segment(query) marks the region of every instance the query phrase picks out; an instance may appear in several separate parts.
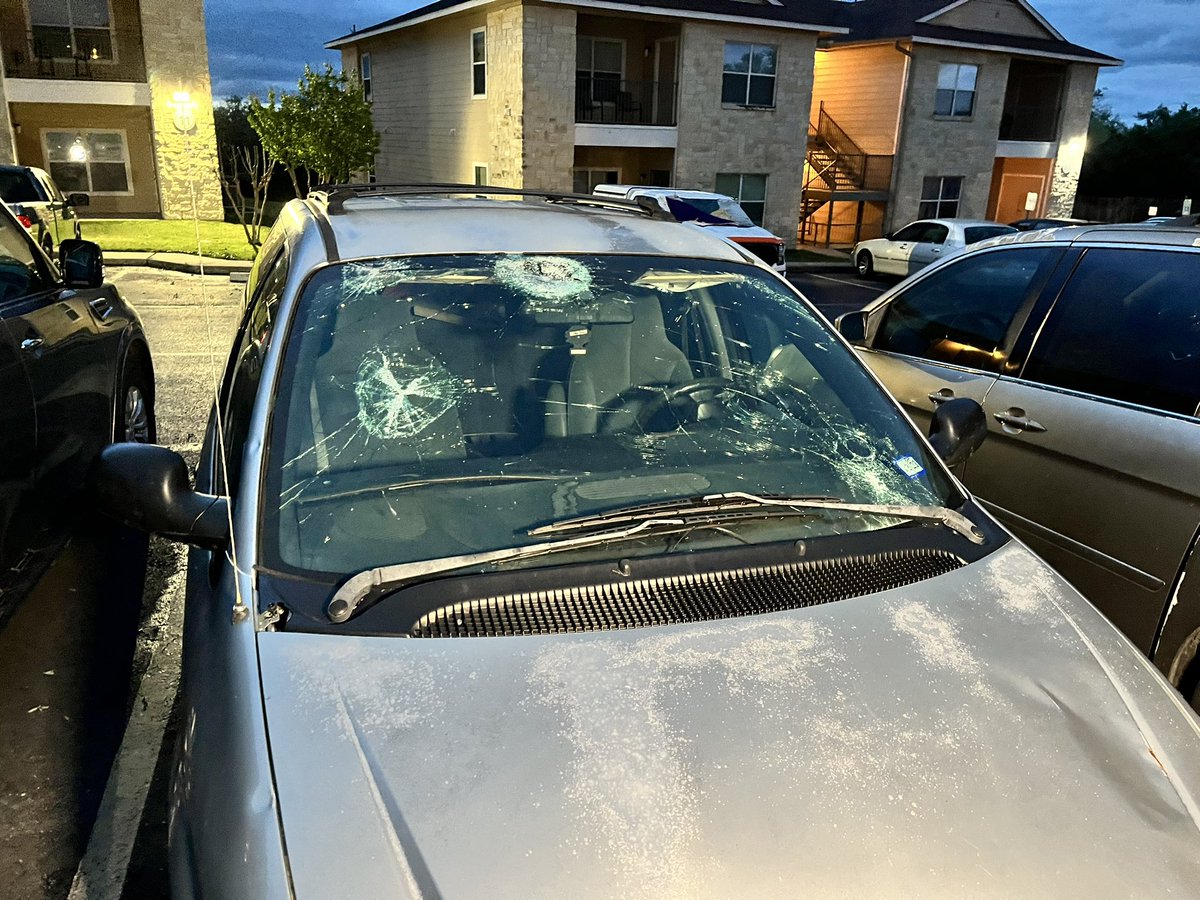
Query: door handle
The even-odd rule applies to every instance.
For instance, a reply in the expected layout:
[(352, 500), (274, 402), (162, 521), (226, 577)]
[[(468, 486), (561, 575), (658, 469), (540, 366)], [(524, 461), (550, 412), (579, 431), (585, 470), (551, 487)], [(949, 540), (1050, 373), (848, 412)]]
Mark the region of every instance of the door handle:
[(928, 399), (936, 406), (955, 397), (953, 390), (944, 387), (927, 395)]
[(1004, 426), (1018, 431), (1045, 432), (1046, 428), (1038, 422), (1026, 416), (1024, 410), (1014, 407), (1002, 412), (994, 413), (994, 418)]
[(42, 346), (44, 342), (44, 339), (40, 337), (28, 337), (23, 340), (20, 345), (22, 350), (29, 351), (36, 349)]

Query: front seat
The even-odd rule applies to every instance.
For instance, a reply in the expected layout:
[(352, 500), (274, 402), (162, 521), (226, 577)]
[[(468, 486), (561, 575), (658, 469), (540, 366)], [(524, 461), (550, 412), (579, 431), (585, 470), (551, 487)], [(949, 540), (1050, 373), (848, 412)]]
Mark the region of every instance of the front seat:
[(695, 378), (686, 356), (667, 336), (659, 299), (650, 295), (629, 298), (635, 315), (631, 323), (596, 323), (591, 326), (585, 353), (575, 356), (571, 364), (566, 385), (566, 434), (573, 435), (619, 432), (632, 426), (639, 411), (652, 396), (638, 397), (634, 389), (684, 384)]

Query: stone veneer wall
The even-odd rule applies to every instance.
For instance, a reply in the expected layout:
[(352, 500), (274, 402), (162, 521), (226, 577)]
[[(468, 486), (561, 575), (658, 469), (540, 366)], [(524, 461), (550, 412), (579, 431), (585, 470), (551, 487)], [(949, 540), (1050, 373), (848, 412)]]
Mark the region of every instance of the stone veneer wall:
[[(892, 201), (889, 208), (887, 229), (895, 229), (917, 218), (924, 176), (962, 176), (964, 180), (958, 213), (960, 217), (985, 218), (1008, 77), (1009, 59), (1006, 55), (944, 47), (916, 46), (913, 50), (893, 179)], [(940, 63), (963, 63), (979, 65), (974, 114), (964, 119), (934, 116), (938, 70)]]
[[(5, 85), (5, 77), (2, 70), (0, 70), (0, 164), (11, 164), (17, 162), (15, 139)], [(3, 51), (0, 47), (0, 58), (3, 58)]]
[(576, 44), (576, 10), (570, 8), (527, 4), (522, 7), (524, 12), (523, 53), (523, 109), (522, 186), (548, 190), (572, 191), (573, 181), (575, 112), (574, 107)]
[(491, 139), (489, 166), (489, 182), (495, 186), (521, 187), (523, 183), (524, 119), (524, 95), (522, 81), (524, 58), (525, 7), (518, 4), (488, 12), (486, 25), (488, 97), (487, 121)]
[(1049, 217), (1072, 217), (1081, 168), (1086, 148), (1086, 139), (1091, 113), (1098, 66), (1083, 64), (1072, 64), (1068, 69), (1068, 78), (1063, 97), (1063, 111), (1059, 132), (1059, 147), (1053, 170), (1048, 202), (1045, 214)]
[[(147, 80), (150, 86), (154, 146), (162, 216), (169, 219), (192, 218), (193, 212), (203, 219), (223, 219), (223, 207), (217, 171), (216, 146), (203, 5), (202, 0), (141, 0), (141, 12)], [(195, 128), (183, 134), (176, 128), (173, 98), (177, 92), (187, 92), (195, 106)]]
[[(768, 175), (764, 226), (794, 246), (797, 234), (811, 94), (816, 36), (812, 33), (720, 23), (710, 24), (688, 20), (683, 23), (681, 36), (678, 109), (678, 145), (675, 156), (675, 187), (713, 191), (717, 173), (764, 174)], [(774, 109), (749, 109), (721, 103), (724, 42), (739, 41), (778, 46), (775, 104)]]

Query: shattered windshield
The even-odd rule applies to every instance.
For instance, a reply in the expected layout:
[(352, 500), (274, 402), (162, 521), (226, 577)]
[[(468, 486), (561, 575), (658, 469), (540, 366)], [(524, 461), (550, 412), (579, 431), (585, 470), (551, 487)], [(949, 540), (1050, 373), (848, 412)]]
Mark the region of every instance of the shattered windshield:
[(678, 198), (672, 197), (671, 210), (679, 221), (698, 221), (743, 226), (750, 226), (754, 224), (737, 202), (730, 197), (712, 198), (698, 198), (690, 197)]
[[(280, 375), (269, 445), (263, 554), (268, 564), (309, 573), (338, 573), (536, 542), (529, 530), (559, 519), (643, 503), (729, 491), (829, 497), (864, 503), (943, 505), (954, 492), (895, 409), (818, 317), (776, 281), (748, 265), (639, 256), (455, 255), (346, 262), (319, 269), (302, 290)], [(887, 527), (895, 521), (847, 514), (771, 526), (815, 535)], [(709, 541), (749, 541), (732, 533), (707, 535)]]

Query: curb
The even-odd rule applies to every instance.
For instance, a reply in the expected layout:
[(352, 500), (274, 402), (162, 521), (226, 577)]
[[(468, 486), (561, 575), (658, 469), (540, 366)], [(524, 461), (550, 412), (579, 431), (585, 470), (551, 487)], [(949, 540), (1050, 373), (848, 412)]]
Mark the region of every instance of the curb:
[(104, 254), (104, 263), (109, 266), (134, 266), (154, 268), (191, 274), (230, 275), (249, 272), (253, 264), (250, 260), (231, 260), (196, 256), (191, 254), (146, 252), (110, 252)]

